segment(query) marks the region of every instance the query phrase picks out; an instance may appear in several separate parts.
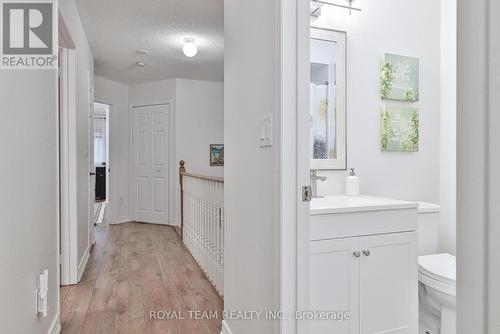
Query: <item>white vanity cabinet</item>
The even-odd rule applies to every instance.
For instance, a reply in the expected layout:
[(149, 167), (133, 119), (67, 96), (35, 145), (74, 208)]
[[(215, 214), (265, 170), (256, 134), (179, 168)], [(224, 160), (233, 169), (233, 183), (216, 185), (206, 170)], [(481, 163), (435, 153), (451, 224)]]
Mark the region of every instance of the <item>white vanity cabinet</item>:
[(416, 219), (416, 204), (398, 201), (399, 206), (391, 207), (383, 207), (382, 211), (372, 207), (358, 210), (341, 210), (329, 212), (322, 210), (314, 210), (315, 206), (311, 204), (310, 283), (310, 309), (314, 311), (329, 312), (349, 312), (351, 320), (311, 320), (309, 333), (320, 334), (371, 334), (380, 333), (403, 334), (418, 334), (418, 273)]
[(343, 321), (331, 320), (316, 320), (310, 322), (310, 333), (324, 334), (328, 333), (349, 334), (359, 333), (359, 316), (360, 270), (359, 259), (354, 260), (353, 253), (359, 250), (359, 238), (346, 238), (342, 239), (337, 239), (312, 242), (310, 248), (311, 255), (310, 260), (310, 310), (317, 311), (350, 312), (350, 320)]

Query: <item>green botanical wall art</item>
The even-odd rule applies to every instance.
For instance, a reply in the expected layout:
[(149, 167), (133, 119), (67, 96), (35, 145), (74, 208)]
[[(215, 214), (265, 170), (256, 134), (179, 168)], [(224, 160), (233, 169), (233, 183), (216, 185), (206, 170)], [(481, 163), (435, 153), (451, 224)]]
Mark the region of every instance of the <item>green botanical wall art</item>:
[(381, 111), (381, 151), (392, 151), (415, 152), (419, 151), (419, 112), (417, 108), (383, 107)]
[(386, 53), (382, 56), (381, 65), (381, 98), (389, 100), (400, 100), (414, 102), (419, 101), (419, 59), (417, 58)]

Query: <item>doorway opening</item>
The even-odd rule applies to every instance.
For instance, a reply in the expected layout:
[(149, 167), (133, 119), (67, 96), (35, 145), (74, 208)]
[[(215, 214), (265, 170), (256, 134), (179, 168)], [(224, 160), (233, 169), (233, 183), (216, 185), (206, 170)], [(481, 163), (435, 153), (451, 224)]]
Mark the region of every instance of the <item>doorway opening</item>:
[(94, 225), (102, 224), (106, 207), (109, 202), (109, 174), (110, 170), (109, 161), (109, 114), (111, 106), (108, 104), (98, 102), (94, 102), (93, 129), (93, 133), (94, 155), (93, 154), (95, 173), (94, 206)]

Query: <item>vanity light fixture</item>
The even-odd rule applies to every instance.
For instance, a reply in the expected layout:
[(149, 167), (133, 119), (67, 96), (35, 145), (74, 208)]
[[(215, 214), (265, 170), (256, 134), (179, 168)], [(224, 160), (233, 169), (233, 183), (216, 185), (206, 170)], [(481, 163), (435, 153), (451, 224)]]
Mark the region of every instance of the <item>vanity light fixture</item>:
[(355, 1), (353, 0), (346, 0), (348, 4), (345, 5), (321, 0), (312, 0), (311, 3), (315, 3), (321, 5), (329, 5), (342, 8), (347, 9), (349, 10), (349, 14), (351, 14), (353, 10), (356, 11), (362, 11), (362, 9), (361, 8), (353, 7), (352, 4)]
[(197, 46), (196, 46), (194, 38), (185, 38), (184, 41), (183, 52), (185, 56), (190, 58), (195, 56), (197, 53)]

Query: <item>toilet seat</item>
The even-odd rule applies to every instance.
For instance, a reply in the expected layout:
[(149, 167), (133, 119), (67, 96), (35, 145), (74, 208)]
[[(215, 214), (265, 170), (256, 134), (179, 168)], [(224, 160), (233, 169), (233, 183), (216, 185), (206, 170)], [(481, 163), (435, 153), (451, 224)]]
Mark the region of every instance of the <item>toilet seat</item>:
[(440, 254), (436, 254), (421, 256), (418, 257), (419, 273), (419, 281), (429, 287), (450, 295), (452, 296), (456, 296), (456, 260), (455, 256), (445, 253)]

